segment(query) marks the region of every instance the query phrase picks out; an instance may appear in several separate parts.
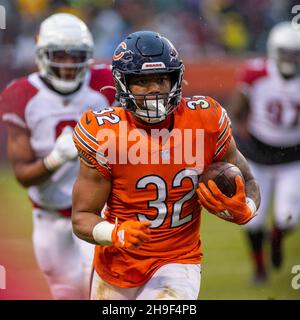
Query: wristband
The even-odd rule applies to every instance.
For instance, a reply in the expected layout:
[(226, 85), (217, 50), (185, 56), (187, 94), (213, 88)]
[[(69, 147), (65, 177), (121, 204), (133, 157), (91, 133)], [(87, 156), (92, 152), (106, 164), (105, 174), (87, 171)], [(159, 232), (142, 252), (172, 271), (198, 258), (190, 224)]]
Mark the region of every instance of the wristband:
[(93, 229), (92, 234), (94, 239), (96, 243), (103, 245), (108, 245), (112, 243), (112, 233), (115, 227), (115, 225), (110, 223), (107, 221), (102, 221), (95, 225), (95, 226)]
[(50, 154), (43, 159), (43, 163), (46, 168), (50, 171), (54, 171), (60, 167), (64, 162), (64, 161), (59, 155), (56, 151), (57, 150), (53, 150)]
[(247, 197), (246, 198), (246, 203), (252, 214), (255, 214), (257, 210), (257, 208), (254, 201), (251, 198)]

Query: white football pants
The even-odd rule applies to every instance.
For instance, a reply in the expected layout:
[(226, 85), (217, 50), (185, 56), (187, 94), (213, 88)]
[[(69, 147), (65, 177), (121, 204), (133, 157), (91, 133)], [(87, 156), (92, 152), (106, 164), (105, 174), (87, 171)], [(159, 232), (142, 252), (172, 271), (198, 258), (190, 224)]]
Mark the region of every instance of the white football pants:
[(278, 227), (284, 229), (294, 227), (297, 223), (300, 217), (300, 162), (293, 162), (288, 164), (274, 165), (273, 166), (267, 165), (260, 165), (248, 160), (248, 162), (251, 168), (252, 172), (260, 187), (261, 193), (261, 205), (257, 212), (257, 216), (245, 225), (246, 230), (255, 231), (263, 228), (267, 215), (272, 195), (274, 192), (274, 221)]
[(35, 255), (39, 266), (41, 270), (45, 275), (54, 299), (65, 300), (89, 299), (89, 289), (94, 249), (94, 245), (88, 243), (79, 239), (73, 234), (72, 229), (71, 219), (62, 216), (56, 212), (33, 208), (33, 242)]
[(197, 300), (200, 291), (201, 273), (201, 265), (193, 264), (188, 264), (170, 263), (159, 268), (145, 285), (132, 288), (122, 288), (111, 285), (100, 278), (96, 271), (94, 270), (91, 291), (91, 299), (94, 300)]

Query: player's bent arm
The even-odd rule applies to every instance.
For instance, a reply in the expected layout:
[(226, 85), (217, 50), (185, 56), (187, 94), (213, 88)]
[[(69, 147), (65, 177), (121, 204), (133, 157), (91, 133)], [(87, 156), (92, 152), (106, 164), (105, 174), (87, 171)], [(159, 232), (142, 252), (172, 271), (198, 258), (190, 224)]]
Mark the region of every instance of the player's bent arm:
[(8, 153), (8, 157), (17, 180), (25, 187), (39, 184), (45, 181), (51, 174), (44, 164), (41, 159), (36, 159), (30, 143), (30, 136), (28, 130), (9, 123), (7, 124), (8, 130), (8, 142), (7, 147)]
[[(101, 211), (105, 204), (111, 192), (111, 182), (103, 177), (96, 169), (88, 166), (81, 161), (80, 162), (80, 170), (73, 188), (72, 209), (72, 222), (74, 234), (81, 239), (94, 244), (98, 243), (94, 238), (93, 233), (95, 226), (101, 222), (105, 223), (100, 216)], [(113, 225), (110, 227), (106, 226), (112, 231)]]
[(112, 245), (126, 249), (130, 249), (134, 250), (139, 248), (146, 241), (150, 240), (149, 233), (150, 235), (150, 222), (143, 222), (132, 220), (125, 221), (119, 224), (117, 218), (114, 224), (104, 220), (100, 217), (100, 213), (106, 202), (111, 192), (111, 182), (102, 177), (95, 169), (88, 166), (81, 161), (80, 172), (73, 188), (72, 224), (74, 234), (81, 239), (93, 244), (108, 245)]
[(236, 189), (236, 193), (231, 198), (222, 193), (213, 180), (208, 180), (208, 189), (203, 182), (200, 183), (197, 191), (199, 198), (200, 204), (207, 208), (209, 212), (215, 214), (222, 219), (241, 225), (245, 224), (255, 217), (255, 214), (260, 204), (260, 194), (259, 187), (251, 172), (247, 162), (240, 152), (237, 150), (235, 142), (232, 137), (228, 147), (228, 148), (224, 156), (217, 161), (225, 161), (236, 165), (242, 172), (244, 179), (239, 175), (235, 177)]
[(245, 190), (247, 198), (252, 199), (256, 207), (256, 211), (259, 208), (261, 199), (259, 186), (252, 174), (249, 166), (247, 161), (240, 151), (237, 149), (236, 144), (233, 138), (232, 139), (228, 149), (222, 160), (223, 161), (231, 163), (237, 166), (241, 171), (243, 175), (245, 182)]

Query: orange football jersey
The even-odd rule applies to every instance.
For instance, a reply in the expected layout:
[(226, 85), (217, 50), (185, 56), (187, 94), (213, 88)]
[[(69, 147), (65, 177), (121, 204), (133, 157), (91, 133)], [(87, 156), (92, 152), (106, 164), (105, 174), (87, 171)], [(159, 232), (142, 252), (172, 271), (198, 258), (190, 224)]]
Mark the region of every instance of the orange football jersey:
[(199, 174), (211, 163), (222, 158), (228, 148), (231, 138), (231, 127), (226, 111), (212, 98), (200, 96), (189, 98), (182, 98), (180, 107), (163, 123), (165, 130), (160, 125), (152, 126), (142, 125), (127, 111), (120, 107), (106, 109), (99, 112), (88, 111), (83, 115), (74, 132), (74, 141), (82, 157), (98, 170), (99, 174), (112, 181), (112, 191), (107, 203), (105, 219), (114, 224), (116, 217), (119, 223), (129, 220), (151, 221), (151, 241), (145, 243), (136, 250), (127, 250), (110, 246), (97, 245), (95, 249), (94, 264), (95, 269), (103, 280), (120, 287), (133, 287), (142, 285), (147, 282), (157, 269), (167, 263), (200, 263), (202, 256), (200, 236), (200, 209), (195, 191), (197, 187)]

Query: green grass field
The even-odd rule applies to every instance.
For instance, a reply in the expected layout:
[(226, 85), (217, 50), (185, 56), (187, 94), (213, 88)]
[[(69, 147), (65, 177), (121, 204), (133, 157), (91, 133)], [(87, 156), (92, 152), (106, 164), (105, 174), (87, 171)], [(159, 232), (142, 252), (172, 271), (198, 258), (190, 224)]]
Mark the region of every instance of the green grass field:
[[(207, 213), (202, 214), (201, 236), (204, 253), (202, 268), (202, 281), (199, 299), (300, 299), (300, 290), (294, 290), (291, 285), (292, 275), (291, 270), (293, 265), (300, 265), (300, 227), (288, 237), (284, 243), (285, 253), (284, 265), (280, 271), (270, 269), (270, 278), (268, 284), (257, 286), (253, 286), (250, 281), (251, 277), (251, 267), (246, 240), (242, 227), (228, 223)], [(6, 268), (7, 274), (7, 290), (0, 290), (0, 299), (49, 299), (50, 297), (46, 283), (35, 262), (34, 255), (31, 244), (32, 223), (31, 214), (31, 206), (28, 200), (26, 191), (18, 185), (8, 169), (0, 169), (0, 264)], [(269, 248), (266, 246), (267, 253)]]

